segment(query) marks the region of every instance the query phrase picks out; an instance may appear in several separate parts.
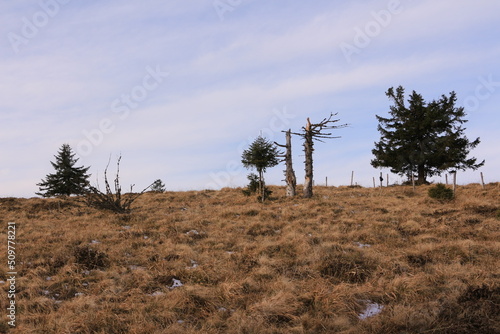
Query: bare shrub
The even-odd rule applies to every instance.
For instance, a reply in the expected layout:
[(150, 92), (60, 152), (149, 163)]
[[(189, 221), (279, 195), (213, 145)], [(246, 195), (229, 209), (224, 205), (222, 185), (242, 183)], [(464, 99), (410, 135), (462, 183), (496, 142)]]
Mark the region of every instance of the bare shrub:
[(107, 176), (107, 172), (109, 165), (109, 160), (104, 173), (104, 178), (106, 190), (104, 193), (100, 191), (99, 187), (89, 186), (89, 189), (85, 195), (85, 201), (88, 206), (121, 214), (127, 214), (131, 212), (131, 206), (134, 201), (151, 187), (152, 184), (139, 193), (133, 194), (132, 191), (133, 185), (131, 186), (129, 194), (122, 195), (122, 189), (119, 180), (119, 170), (121, 155), (117, 161), (117, 172), (114, 181), (114, 185), (115, 193), (112, 192)]

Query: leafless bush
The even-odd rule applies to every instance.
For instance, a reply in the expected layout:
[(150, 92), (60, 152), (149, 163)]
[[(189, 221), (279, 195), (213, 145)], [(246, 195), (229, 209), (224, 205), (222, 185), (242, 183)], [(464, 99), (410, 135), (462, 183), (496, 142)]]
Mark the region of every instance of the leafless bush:
[(109, 161), (104, 172), (105, 192), (102, 192), (99, 187), (89, 186), (87, 192), (84, 197), (86, 203), (89, 207), (93, 207), (98, 209), (109, 210), (121, 214), (127, 214), (131, 212), (131, 206), (134, 201), (152, 186), (150, 185), (139, 193), (132, 193), (133, 185), (131, 186), (129, 194), (122, 194), (122, 189), (119, 180), (119, 171), (121, 156), (117, 159), (117, 169), (116, 176), (114, 180), (114, 186), (115, 194), (112, 190), (107, 177), (107, 172), (109, 165)]

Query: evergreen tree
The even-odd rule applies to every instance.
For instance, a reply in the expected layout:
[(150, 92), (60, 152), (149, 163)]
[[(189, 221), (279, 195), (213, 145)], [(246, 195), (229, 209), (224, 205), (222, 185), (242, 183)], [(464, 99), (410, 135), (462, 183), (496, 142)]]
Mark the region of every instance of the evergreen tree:
[(411, 178), (416, 172), (418, 176), (417, 184), (427, 183), (427, 177), (438, 175), (447, 170), (455, 170), (476, 169), (484, 165), (484, 160), (478, 164), (476, 158), (467, 158), (470, 151), (480, 143), (479, 137), (471, 142), (464, 134), (465, 129), (461, 125), (467, 122), (463, 107), (455, 107), (456, 100), (456, 92), (451, 92), (449, 97), (444, 95), (439, 100), (426, 103), (420, 94), (413, 91), (408, 100), (409, 106), (405, 105), (404, 88), (400, 85), (395, 91), (392, 87), (385, 93), (394, 103), (389, 112), (391, 117), (387, 118), (376, 115), (379, 122), (378, 129), (381, 135), (380, 141), (376, 143), (372, 152), (376, 157), (371, 161), (372, 167), (391, 167), (391, 172)]
[(242, 157), (242, 164), (247, 168), (254, 168), (257, 170), (259, 178), (259, 190), (262, 195), (262, 202), (265, 198), (265, 191), (264, 174), (267, 168), (276, 166), (279, 162), (278, 157), (280, 154), (275, 144), (267, 140), (260, 135), (250, 146), (247, 150), (244, 150)]
[(151, 192), (155, 192), (162, 193), (166, 191), (165, 186), (161, 179), (158, 179), (152, 183), (150, 190)]
[(42, 182), (38, 184), (40, 192), (35, 194), (45, 197), (62, 196), (79, 195), (84, 194), (89, 184), (88, 179), (90, 175), (86, 174), (90, 167), (74, 167), (78, 160), (68, 144), (63, 144), (55, 158), (56, 158), (56, 162), (51, 162), (56, 172), (53, 174), (48, 174)]

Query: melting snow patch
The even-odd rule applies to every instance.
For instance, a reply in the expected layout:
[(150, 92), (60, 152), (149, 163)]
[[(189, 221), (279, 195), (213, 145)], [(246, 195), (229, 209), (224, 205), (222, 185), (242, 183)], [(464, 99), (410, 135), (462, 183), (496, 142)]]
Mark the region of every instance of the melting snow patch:
[(101, 242), (97, 240), (92, 240), (91, 243), (94, 244), (100, 244)]
[(370, 317), (372, 317), (378, 314), (383, 310), (384, 306), (370, 301), (364, 301), (367, 302), (366, 307), (367, 308), (363, 311), (364, 312), (358, 315), (359, 319), (364, 320)]
[(156, 291), (151, 294), (148, 295), (152, 296), (160, 296), (165, 294), (164, 292), (160, 291)]
[(191, 260), (191, 267), (187, 267), (187, 269), (193, 269), (198, 267), (198, 263), (194, 260)]
[(196, 230), (191, 230), (185, 233), (189, 236), (195, 235), (199, 235), (200, 233)]
[(83, 296), (85, 294), (83, 293), (75, 293), (75, 297)]
[(368, 248), (372, 246), (369, 244), (365, 244), (358, 242), (354, 242), (355, 246), (356, 245), (360, 248)]
[(169, 289), (173, 289), (178, 287), (182, 287), (183, 285), (181, 281), (177, 279), (173, 278), (172, 281), (173, 282), (172, 286), (169, 287)]
[(144, 270), (147, 268), (140, 266), (135, 265), (131, 265), (128, 267), (132, 270)]
[(52, 277), (46, 277), (46, 281), (48, 281), (52, 280)]
[(127, 230), (131, 228), (131, 226), (122, 226), (122, 228)]

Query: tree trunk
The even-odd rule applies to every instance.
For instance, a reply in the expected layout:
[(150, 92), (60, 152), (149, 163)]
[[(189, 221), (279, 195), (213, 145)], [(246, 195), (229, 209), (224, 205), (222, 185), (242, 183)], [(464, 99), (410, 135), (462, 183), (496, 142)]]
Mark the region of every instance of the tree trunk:
[(305, 163), (305, 177), (304, 188), (303, 193), (304, 191), (304, 198), (311, 198), (313, 195), (313, 156), (312, 158), (313, 150), (313, 135), (311, 129), (311, 124), (308, 118), (307, 120), (308, 122), (305, 128), (304, 141)]
[(259, 190), (261, 194), (261, 201), (264, 202), (265, 198), (265, 188), (264, 181), (263, 170), (259, 170)]
[(296, 194), (296, 177), (293, 169), (292, 160), (291, 134), (291, 130), (286, 131), (286, 143), (285, 147), (286, 147), (285, 159), (286, 169), (285, 173), (286, 187), (286, 197), (294, 197)]
[(420, 185), (426, 184), (426, 180), (425, 165), (421, 164), (419, 165), (418, 166), (418, 176), (417, 183)]

